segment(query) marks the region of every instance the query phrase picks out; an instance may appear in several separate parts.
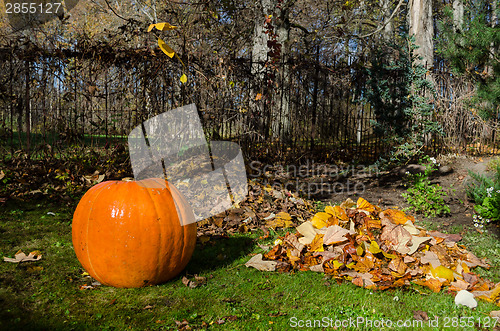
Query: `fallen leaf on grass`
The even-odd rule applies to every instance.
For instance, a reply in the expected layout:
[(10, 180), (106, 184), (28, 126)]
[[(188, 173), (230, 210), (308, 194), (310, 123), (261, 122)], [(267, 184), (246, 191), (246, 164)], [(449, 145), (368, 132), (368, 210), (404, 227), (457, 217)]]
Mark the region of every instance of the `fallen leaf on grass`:
[(491, 311), (489, 315), (490, 317), (500, 319), (500, 310), (498, 311)]
[(206, 283), (207, 278), (206, 277), (202, 277), (195, 274), (194, 276), (194, 280), (191, 280), (185, 276), (182, 277), (181, 282), (186, 286), (190, 288), (195, 288)]
[(246, 267), (252, 267), (262, 271), (274, 271), (276, 268), (277, 262), (273, 261), (263, 261), (262, 259), (263, 255), (262, 254), (258, 254), (254, 256), (247, 262), (245, 264)]
[(189, 322), (185, 319), (181, 320), (183, 321), (179, 321), (175, 320), (175, 323), (179, 331), (180, 330), (189, 330), (192, 328), (189, 326)]
[(413, 311), (413, 316), (415, 320), (416, 320), (428, 321), (428, 315), (425, 311), (417, 310), (418, 311)]
[(20, 250), (15, 254), (15, 258), (11, 258), (5, 257), (3, 258), (5, 262), (17, 263), (31, 261), (37, 261), (41, 259), (42, 257), (40, 251), (36, 251), (30, 252), (28, 256), (23, 252)]
[(428, 278), (430, 279), (422, 280), (418, 280), (414, 281), (414, 283), (419, 285), (428, 287), (429, 288), (434, 292), (436, 293), (440, 292), (442, 285), (442, 284), (439, 280), (432, 278)]

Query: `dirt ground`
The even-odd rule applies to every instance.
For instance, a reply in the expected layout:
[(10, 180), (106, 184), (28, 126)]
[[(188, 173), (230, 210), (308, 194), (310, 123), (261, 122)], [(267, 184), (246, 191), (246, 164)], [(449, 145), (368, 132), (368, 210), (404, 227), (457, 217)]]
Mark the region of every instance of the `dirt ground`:
[[(449, 206), (451, 211), (450, 215), (443, 217), (428, 219), (429, 221), (437, 223), (439, 227), (444, 228), (450, 227), (456, 225), (473, 225), (472, 216), (474, 215), (473, 202), (467, 198), (466, 189), (467, 185), (471, 183), (471, 179), (468, 175), (468, 170), (478, 173), (484, 174), (488, 172), (488, 164), (492, 157), (443, 156), (436, 160), (443, 166), (447, 165), (451, 168), (451, 172), (443, 175), (436, 175), (431, 178), (432, 183), (436, 183), (443, 187), (449, 194), (444, 200)], [(335, 193), (328, 196), (321, 196), (322, 200), (337, 201), (342, 201), (349, 197), (354, 197), (361, 196), (369, 201), (382, 207), (395, 207), (404, 208), (409, 206), (401, 195), (406, 191), (404, 173), (400, 167), (389, 172), (381, 172), (369, 174), (355, 173), (345, 179), (358, 184), (358, 188), (363, 188), (353, 194), (353, 192)], [(500, 227), (497, 225), (490, 225), (486, 228), (500, 237)], [(422, 219), (424, 215), (415, 215), (417, 219)]]
[[(401, 195), (407, 188), (405, 184), (406, 180), (405, 169), (397, 168), (391, 171), (367, 170), (367, 167), (360, 166), (313, 164), (315, 163), (280, 170), (270, 166), (267, 171), (258, 170), (269, 183), (276, 184), (299, 193), (309, 199), (329, 203), (339, 203), (349, 198), (355, 201), (359, 197), (363, 197), (371, 203), (376, 204), (383, 208), (405, 208), (409, 206)], [(445, 174), (440, 173), (432, 176), (431, 181), (442, 186), (448, 194), (444, 201), (450, 206), (451, 213), (446, 216), (427, 220), (436, 223), (438, 228), (446, 229), (455, 226), (473, 226), (473, 202), (467, 199), (466, 188), (471, 179), (468, 175), (468, 170), (483, 174), (488, 172), (488, 164), (492, 157), (479, 157), (448, 155), (437, 158), (441, 166), (449, 166), (452, 170)], [(489, 224), (486, 228), (500, 237), (500, 228), (496, 225)], [(413, 214), (418, 219), (422, 219), (423, 215)]]

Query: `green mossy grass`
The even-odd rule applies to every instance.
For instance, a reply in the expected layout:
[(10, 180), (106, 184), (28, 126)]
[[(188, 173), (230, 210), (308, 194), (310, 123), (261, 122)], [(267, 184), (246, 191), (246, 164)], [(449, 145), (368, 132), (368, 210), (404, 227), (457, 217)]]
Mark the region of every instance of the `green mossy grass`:
[[(119, 289), (103, 286), (81, 291), (80, 286), (88, 282), (73, 251), (71, 240), (71, 220), (74, 206), (61, 206), (44, 201), (32, 202), (9, 202), (0, 209), (0, 255), (12, 257), (20, 248), (26, 253), (39, 249), (43, 255), (42, 260), (31, 265), (41, 266), (44, 270), (31, 272), (28, 264), (0, 263), (0, 330), (177, 330), (176, 321), (187, 320), (191, 329), (236, 330), (285, 330), (313, 320), (323, 323), (319, 329), (323, 329), (325, 321), (346, 321), (364, 318), (364, 323), (338, 328), (363, 330), (378, 329), (399, 329), (395, 327), (370, 328), (366, 321), (413, 321), (414, 311), (425, 311), (431, 320), (439, 317), (439, 329), (445, 329), (446, 318), (469, 317), (482, 322), (491, 310), (500, 310), (496, 305), (481, 301), (475, 310), (455, 306), (453, 296), (443, 291), (437, 294), (417, 285), (383, 291), (371, 291), (346, 282), (340, 284), (320, 273), (308, 272), (283, 273), (258, 271), (244, 266), (251, 254), (264, 252), (257, 244), (271, 244), (280, 233), (272, 232), (271, 238), (259, 239), (262, 233), (240, 234), (199, 244), (189, 265), (178, 277), (165, 284), (137, 289)], [(478, 257), (488, 257), (493, 267), (489, 270), (481, 270), (479, 274), (490, 277), (494, 281), (500, 281), (500, 242), (490, 233), (481, 234), (475, 230), (465, 232), (464, 242)], [(193, 288), (186, 287), (180, 279), (186, 274), (191, 280), (194, 274), (208, 278), (206, 284)], [(415, 324), (406, 330), (421, 330), (420, 325)], [(424, 321), (424, 329), (435, 330), (426, 326)]]

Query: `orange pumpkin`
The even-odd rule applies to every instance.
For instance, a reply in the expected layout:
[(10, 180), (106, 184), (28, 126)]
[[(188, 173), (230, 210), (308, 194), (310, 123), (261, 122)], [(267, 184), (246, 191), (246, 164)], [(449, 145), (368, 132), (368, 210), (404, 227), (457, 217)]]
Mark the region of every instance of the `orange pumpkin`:
[(111, 181), (103, 182), (91, 188), (81, 199), (74, 214), (72, 228), (72, 239), (77, 258), (88, 273), (102, 284), (117, 287), (140, 287), (165, 282), (179, 274), (189, 262), (195, 247), (196, 239), (196, 225), (192, 210), (183, 196), (173, 185), (165, 185), (165, 181), (160, 179), (148, 179), (139, 182)]

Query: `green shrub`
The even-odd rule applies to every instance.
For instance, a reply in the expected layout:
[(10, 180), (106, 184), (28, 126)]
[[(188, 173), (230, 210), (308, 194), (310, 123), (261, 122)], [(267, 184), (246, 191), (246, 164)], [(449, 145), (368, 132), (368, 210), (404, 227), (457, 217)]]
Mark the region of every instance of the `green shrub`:
[(450, 207), (444, 202), (444, 197), (447, 196), (447, 192), (443, 190), (443, 188), (437, 184), (432, 184), (428, 177), (437, 167), (436, 160), (427, 156), (420, 161), (426, 168), (425, 173), (408, 174), (411, 185), (407, 190), (407, 192), (402, 194), (402, 195), (407, 201), (415, 212), (423, 214), (426, 217), (432, 217), (441, 216), (450, 213)]
[(485, 224), (491, 221), (500, 221), (500, 165), (495, 165), (494, 173), (492, 177), (490, 177), (469, 171), (469, 174), (473, 180), (473, 183), (467, 186), (467, 194), (470, 199), (474, 201), (475, 205), (474, 208), (477, 214), (474, 219), (476, 227), (481, 227)]

